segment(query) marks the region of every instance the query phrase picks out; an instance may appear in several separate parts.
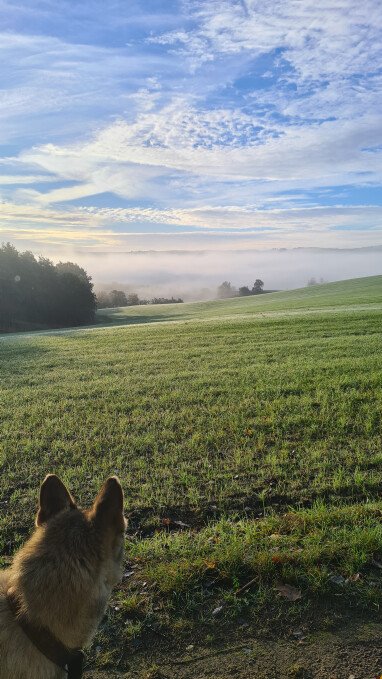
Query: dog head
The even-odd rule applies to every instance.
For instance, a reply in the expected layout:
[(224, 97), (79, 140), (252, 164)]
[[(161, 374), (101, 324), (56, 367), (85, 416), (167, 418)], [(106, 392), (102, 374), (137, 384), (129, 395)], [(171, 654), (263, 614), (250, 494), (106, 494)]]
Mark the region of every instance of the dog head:
[(126, 522), (123, 511), (123, 493), (119, 480), (112, 476), (105, 482), (90, 509), (81, 510), (61, 480), (54, 474), (46, 477), (41, 487), (35, 533), (17, 554), (11, 568), (9, 585), (17, 594), (24, 613), (35, 622), (47, 627), (70, 646), (82, 645), (88, 642), (103, 614), (113, 586), (121, 579), (122, 575)]
[(111, 586), (120, 580), (123, 560), (124, 533), (126, 529), (126, 522), (123, 511), (124, 498), (121, 485), (117, 477), (111, 477), (105, 482), (97, 496), (91, 509), (83, 512), (78, 508), (73, 498), (61, 480), (55, 474), (50, 474), (45, 479), (40, 490), (39, 506), (36, 521), (37, 528), (43, 528), (47, 544), (58, 531), (61, 542), (71, 546), (71, 555), (83, 561), (86, 560), (86, 549), (91, 553), (97, 552), (97, 560), (108, 570)]

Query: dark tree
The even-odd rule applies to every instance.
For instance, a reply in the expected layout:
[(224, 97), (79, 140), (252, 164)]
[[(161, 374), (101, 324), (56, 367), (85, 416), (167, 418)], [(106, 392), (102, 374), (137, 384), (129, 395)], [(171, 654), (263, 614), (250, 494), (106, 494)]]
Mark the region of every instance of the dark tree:
[[(68, 271), (63, 271), (58, 275), (59, 291), (58, 293), (59, 297), (61, 322), (68, 326), (73, 325), (78, 325), (86, 323), (91, 323), (94, 321), (95, 307), (95, 298), (91, 288), (82, 277)], [(73, 300), (77, 301), (73, 305)]]
[(91, 282), (91, 278), (83, 268), (76, 264), (71, 262), (59, 262), (56, 266), (57, 272), (61, 274), (64, 273), (69, 273), (74, 275), (85, 283), (89, 284), (93, 288)]
[(256, 279), (253, 286), (252, 290), (252, 294), (259, 294), (263, 293), (264, 282), (260, 279)]
[(113, 307), (121, 307), (126, 306), (128, 305), (128, 301), (125, 292), (118, 290), (112, 290), (109, 295), (110, 301), (110, 306)]
[(129, 293), (127, 296), (127, 304), (130, 306), (134, 306), (139, 304), (140, 302), (139, 298), (137, 293)]
[(252, 293), (248, 286), (241, 286), (243, 287), (239, 287), (239, 296), (247, 296), (252, 295)]
[(49, 259), (41, 257), (37, 259), (31, 252), (20, 253), (9, 243), (0, 247), (0, 330), (5, 331), (76, 325), (93, 322), (95, 310), (95, 297), (93, 293), (91, 279), (82, 268), (72, 263), (61, 263), (55, 266)]

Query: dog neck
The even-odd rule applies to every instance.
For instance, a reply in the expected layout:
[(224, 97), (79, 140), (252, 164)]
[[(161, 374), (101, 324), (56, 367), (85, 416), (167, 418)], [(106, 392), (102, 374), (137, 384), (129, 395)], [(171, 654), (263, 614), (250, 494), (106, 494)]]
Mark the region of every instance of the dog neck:
[(12, 588), (20, 606), (20, 611), (34, 626), (48, 629), (55, 638), (68, 648), (82, 648), (90, 643), (100, 619), (103, 615), (110, 592), (109, 588), (104, 589), (104, 578), (95, 554), (84, 549), (86, 555), (90, 552), (89, 558), (83, 557), (74, 559), (70, 547), (64, 549), (59, 540), (55, 543), (44, 541), (45, 529), (38, 529), (32, 537), (17, 553), (9, 570), (8, 589)]
[(82, 649), (69, 649), (60, 641), (54, 637), (50, 631), (43, 627), (33, 625), (26, 616), (21, 613), (21, 607), (14, 590), (8, 589), (6, 596), (7, 602), (16, 622), (30, 641), (40, 653), (46, 657), (51, 662), (61, 669), (67, 672), (69, 679), (81, 679), (83, 672), (83, 665), (84, 655)]

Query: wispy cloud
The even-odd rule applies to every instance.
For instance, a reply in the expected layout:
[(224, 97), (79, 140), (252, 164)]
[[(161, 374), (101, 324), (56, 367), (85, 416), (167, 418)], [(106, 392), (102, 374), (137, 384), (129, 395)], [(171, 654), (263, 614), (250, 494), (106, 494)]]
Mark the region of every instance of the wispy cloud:
[(0, 227), (4, 237), (18, 238), (20, 230), (33, 226), (33, 241), (59, 241), (58, 229), (62, 229), (62, 242), (78, 239), (84, 247), (117, 247), (163, 237), (163, 243), (187, 236), (190, 241), (220, 232), (229, 244), (240, 229), (259, 244), (319, 244), (325, 232), (325, 243), (382, 242), (381, 203), (376, 192), (382, 185), (382, 117), (380, 113), (382, 82), (382, 16), (377, 0), (335, 0), (330, 3), (290, 0), (265, 3), (258, 0), (168, 0), (150, 9), (135, 0), (128, 7), (112, 1), (107, 13), (101, 0), (87, 0), (81, 6), (67, 1), (56, 7), (50, 0), (21, 0), (16, 7), (3, 0), (0, 4), (4, 30), (0, 37), (0, 54), (5, 65), (0, 100), (4, 151), (0, 181)]
[(344, 245), (344, 234), (346, 234), (346, 246), (351, 247), (373, 245), (381, 230), (382, 206), (336, 206), (294, 207), (259, 209), (254, 206), (201, 206), (197, 208), (179, 209), (74, 207), (70, 206), (57, 208), (38, 205), (34, 203), (19, 205), (0, 202), (0, 220), (3, 237), (44, 252), (49, 251), (49, 247), (70, 247), (73, 242), (90, 250), (111, 251), (138, 249), (181, 249), (190, 250), (210, 248), (217, 250), (241, 250), (247, 247), (266, 248), (323, 246), (323, 240), (326, 247), (340, 247)]
[(381, 153), (370, 154), (369, 149), (377, 146), (381, 138), (382, 117), (375, 115), (349, 121), (330, 121), (305, 127), (285, 127), (282, 134), (272, 136), (271, 131), (263, 129), (247, 116), (220, 111), (200, 114), (189, 108), (183, 109), (179, 101), (177, 106), (168, 107), (158, 113), (143, 114), (133, 125), (121, 120), (99, 132), (92, 141), (68, 147), (47, 145), (25, 153), (20, 157), (30, 166), (56, 174), (59, 179), (79, 181), (78, 185), (49, 192), (36, 193), (35, 198), (45, 203), (72, 200), (85, 196), (110, 192), (127, 199), (147, 199), (153, 204), (196, 204), (214, 191), (218, 204), (232, 183), (242, 182), (242, 188), (238, 192), (239, 202), (248, 201), (251, 195), (265, 195), (295, 188), (308, 189), (344, 185), (380, 184), (382, 179)]

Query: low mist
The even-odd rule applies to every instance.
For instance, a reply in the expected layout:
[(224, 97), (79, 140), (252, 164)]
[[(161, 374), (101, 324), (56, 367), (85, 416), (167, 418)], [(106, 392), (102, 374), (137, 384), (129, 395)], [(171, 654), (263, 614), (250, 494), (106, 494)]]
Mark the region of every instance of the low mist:
[(194, 251), (149, 251), (118, 253), (87, 253), (73, 252), (70, 256), (92, 276), (96, 291), (118, 289), (137, 292), (141, 298), (180, 296), (185, 300), (207, 299), (216, 297), (216, 288), (223, 280), (228, 280), (235, 286), (247, 285), (251, 286), (256, 278), (263, 279), (266, 289), (283, 290), (305, 286), (310, 278), (326, 282), (351, 278), (382, 274), (382, 246), (350, 250), (314, 249), (270, 250), (266, 251), (250, 250), (220, 251), (216, 250)]

